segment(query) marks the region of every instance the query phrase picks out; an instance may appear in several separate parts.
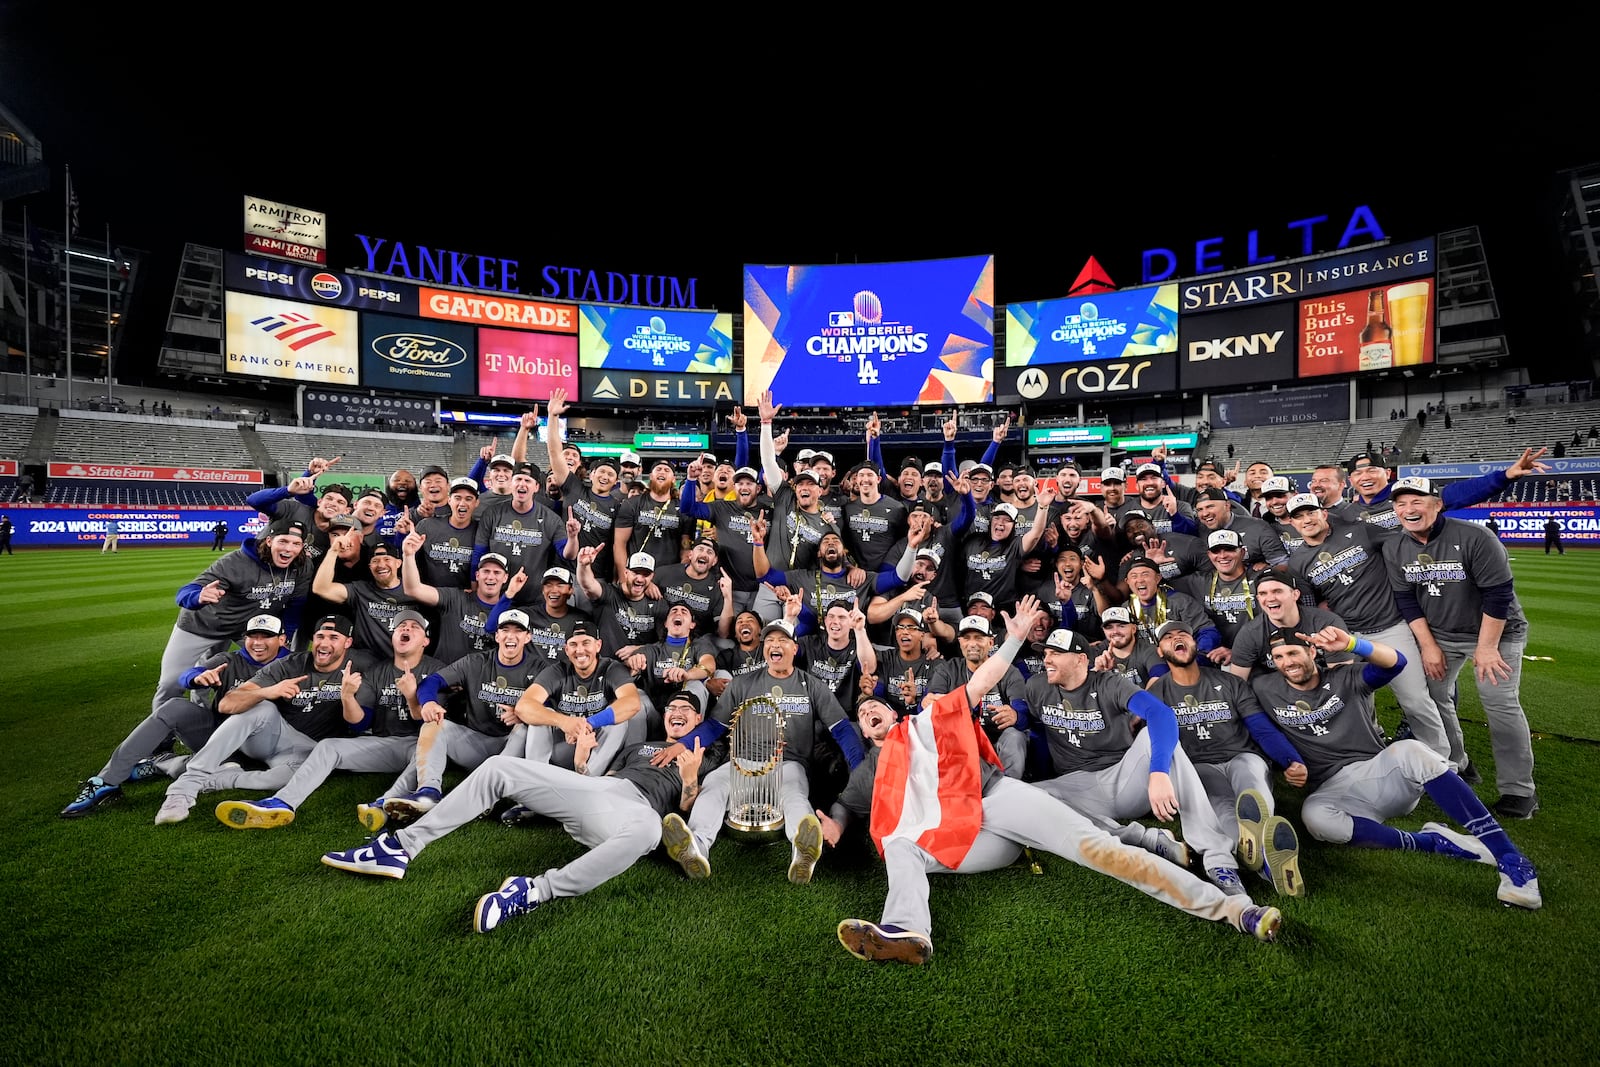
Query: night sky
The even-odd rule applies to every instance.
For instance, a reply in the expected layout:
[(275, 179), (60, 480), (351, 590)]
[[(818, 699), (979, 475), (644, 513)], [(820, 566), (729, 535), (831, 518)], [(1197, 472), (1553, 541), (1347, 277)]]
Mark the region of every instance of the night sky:
[[(860, 262), (995, 253), (999, 302), (1064, 296), (1091, 254), (1122, 287), (1140, 282), (1142, 251), (1161, 246), (1179, 253), (1178, 276), (1194, 274), (1194, 242), (1221, 236), (1223, 264), (1242, 268), (1250, 229), (1262, 252), (1285, 258), (1301, 251), (1289, 222), (1323, 214), (1316, 250), (1332, 250), (1356, 208), (1365, 205), (1390, 238), (1405, 241), (1463, 225), (1481, 226), (1514, 357), (1535, 367), (1533, 381), (1569, 376), (1561, 363), (1574, 344), (1554, 218), (1558, 169), (1600, 160), (1593, 124), (1547, 77), (1537, 111), (1508, 124), (1470, 117), (1435, 88), (1395, 85), (1408, 104), (1366, 99), (1371, 82), (1354, 78), (1348, 97), (1301, 93), (1312, 70), (1345, 54), (1307, 57), (1307, 69), (1185, 91), (1166, 78), (1155, 92), (1131, 92), (1126, 71), (1073, 70), (1003, 82), (911, 63), (865, 75), (836, 63), (750, 55), (751, 42), (706, 42), (707, 55), (663, 65), (646, 62), (667, 37), (599, 44), (577, 29), (571, 54), (483, 31), (468, 45), (428, 26), (398, 44), (392, 33), (261, 12), (261, 26), (187, 29), (184, 44), (132, 51), (129, 36), (156, 32), (125, 15), (67, 32), (68, 11), (25, 2), (0, 10), (0, 100), (42, 141), (57, 187), (25, 201), (39, 225), (61, 227), (63, 166), (71, 165), (85, 237), (150, 251), (133, 335), (158, 337), (184, 241), (240, 250), (242, 196), (261, 196), (328, 214), (332, 267), (363, 266), (357, 233), (519, 260), (523, 291), (538, 293), (544, 264), (696, 278), (698, 305), (739, 310), (741, 263)], [(1532, 87), (1482, 71), (1481, 101), (1517, 101)], [(128, 357), (124, 363), (154, 365), (154, 342)], [(1267, 93), (1263, 81), (1296, 85), (1295, 92)], [(584, 47), (602, 51), (606, 61), (580, 62)]]

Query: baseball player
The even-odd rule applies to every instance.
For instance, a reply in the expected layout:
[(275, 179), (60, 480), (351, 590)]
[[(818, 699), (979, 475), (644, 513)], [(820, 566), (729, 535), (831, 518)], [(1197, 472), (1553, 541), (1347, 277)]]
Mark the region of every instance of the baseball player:
[(639, 553), (646, 553), (659, 560), (675, 560), (679, 556), (681, 539), (690, 524), (682, 518), (675, 489), (675, 472), (669, 460), (661, 459), (652, 463), (647, 489), (644, 495), (626, 501), (616, 511), (613, 528), (614, 542), (610, 549), (615, 558), (615, 575), (625, 574), (629, 558)]
[(392, 659), (372, 662), (363, 672), (351, 667), (340, 682), (343, 719), (361, 733), (353, 737), (328, 736), (321, 740), (284, 786), (260, 801), (223, 801), (214, 812), (223, 825), (236, 829), (269, 829), (291, 824), (299, 807), (336, 769), (359, 772), (403, 771), (413, 758), (422, 721), (417, 689), (422, 679), (445, 666), (427, 654), (427, 622), (418, 611), (403, 608), (393, 619)]
[(876, 649), (878, 668), (874, 675), (873, 694), (885, 700), (899, 714), (911, 713), (920, 707), (936, 668), (945, 661), (932, 659), (925, 644), (928, 633), (927, 613), (936, 613), (936, 608), (924, 613), (913, 608), (903, 608), (894, 617), (894, 632), (895, 645), (893, 649)]
[[(189, 761), (182, 775), (170, 786), (155, 819), (157, 826), (185, 821), (200, 792), (229, 789), (275, 789), (286, 784), (321, 739), (347, 736), (362, 720), (359, 709), (346, 709), (344, 691), (356, 692), (366, 659), (352, 658), (353, 623), (342, 616), (327, 616), (314, 625), (310, 650), (279, 659), (221, 697), (216, 709), (227, 718), (213, 733), (211, 738)], [(222, 765), (236, 751), (268, 764), (268, 770), (252, 772)]]
[[(841, 707), (825, 687), (796, 667), (797, 644), (792, 623), (782, 620), (767, 624), (762, 632), (766, 669), (741, 676), (729, 685), (714, 714), (696, 732), (702, 743), (713, 742), (727, 732), (734, 709), (755, 696), (770, 698), (784, 714), (783, 760), (780, 797), (785, 831), (792, 844), (788, 878), (792, 884), (809, 884), (823, 848), (821, 827), (810, 801), (809, 767), (814, 752), (814, 722), (820, 719), (838, 744), (852, 770), (863, 758), (859, 737)], [(702, 797), (687, 823), (673, 813), (663, 821), (662, 832), (669, 854), (693, 880), (707, 878), (711, 872), (707, 853), (721, 831), (731, 789), (731, 770), (725, 764), (706, 778)], [(673, 759), (688, 741), (682, 741), (664, 751), (660, 759)]]
[(305, 524), (290, 520), (276, 520), (255, 540), (246, 541), (240, 548), (221, 557), (193, 581), (178, 590), (176, 600), (181, 609), (163, 655), (151, 709), (154, 714), (167, 701), (182, 694), (181, 676), (199, 661), (224, 649), (255, 615), (270, 614), (285, 620), (289, 631), (312, 584), (312, 570), (302, 553), (308, 533)]
[(346, 605), (353, 619), (357, 647), (378, 657), (387, 658), (392, 655), (392, 623), (400, 609), (421, 607), (421, 601), (405, 592), (401, 575), (402, 555), (385, 542), (377, 541), (370, 546), (369, 568), (371, 579), (341, 583), (335, 580), (336, 563), (340, 554), (352, 541), (360, 538), (359, 530), (341, 529), (335, 534), (332, 550), (326, 553), (316, 572), (312, 588), (315, 594), (334, 605)]
[(678, 505), (681, 515), (702, 521), (714, 535), (717, 552), (722, 566), (733, 580), (735, 611), (748, 610), (754, 602), (760, 584), (754, 570), (753, 557), (754, 536), (751, 530), (751, 522), (758, 517), (759, 475), (753, 468), (741, 466), (734, 473), (732, 483), (734, 499), (701, 501), (697, 498), (695, 482), (685, 481)]
[[(1290, 556), (1290, 570), (1313, 589), (1318, 598), (1339, 620), (1312, 620), (1302, 632), (1311, 632), (1334, 623), (1361, 637), (1393, 647), (1406, 659), (1406, 668), (1388, 683), (1414, 736), (1442, 756), (1451, 756), (1451, 744), (1439, 709), (1430, 695), (1418, 642), (1395, 603), (1378, 527), (1368, 522), (1340, 523), (1336, 530), (1329, 522), (1327, 509), (1311, 494), (1296, 494), (1286, 508), (1304, 543)], [(1482, 780), (1476, 769), (1467, 764), (1457, 768), (1468, 781)], [(1299, 620), (1286, 620), (1275, 625), (1296, 626)]]
[[(1322, 608), (1305, 606), (1302, 597), (1302, 580), (1290, 572), (1267, 570), (1258, 575), (1253, 584), (1253, 593), (1259, 612), (1239, 629), (1225, 669), (1241, 678), (1252, 679), (1257, 673), (1273, 670), (1269, 640), (1274, 629), (1285, 628), (1311, 632), (1329, 625), (1344, 627), (1344, 620), (1335, 613)], [(1347, 662), (1350, 656), (1338, 651), (1330, 662)]]
[(431, 516), (409, 523), (397, 522), (397, 531), (404, 534), (421, 533), (426, 541), (423, 551), (418, 554), (418, 565), (425, 583), (441, 588), (448, 586), (465, 589), (471, 584), (473, 575), (472, 562), (479, 529), (476, 513), (480, 497), (478, 483), (470, 477), (460, 477), (450, 482), (446, 509), (439, 509)]
[[(1177, 720), (1171, 708), (1120, 675), (1091, 670), (1086, 642), (1072, 630), (1056, 630), (1046, 639), (1044, 676), (1031, 679), (1025, 687), (1034, 731), (1044, 739), (1054, 776), (1038, 784), (1041, 788), (1109, 830), (1122, 842), (1144, 848), (1185, 868), (1191, 845), (1202, 853), (1207, 877), (1227, 894), (1245, 895), (1233, 854), (1233, 842), (1217, 822), (1198, 775), (1178, 743)], [(1187, 844), (1178, 842), (1169, 831), (1130, 821), (1150, 814), (1168, 822), (1181, 810)], [(1135, 735), (1132, 722), (1135, 715), (1147, 725)]]
[[(546, 664), (529, 651), (529, 618), (523, 610), (512, 608), (500, 614), (495, 632), (495, 647), (485, 653), (468, 655), (425, 677), (418, 688), (417, 699), (422, 725), (418, 733), (414, 756), (384, 796), (357, 807), (358, 818), (369, 831), (403, 826), (433, 807), (442, 796), (444, 772), (449, 761), (470, 771), (491, 756), (502, 752), (516, 723), (515, 706)], [(448, 720), (443, 702), (445, 689), (460, 687), (465, 703), (464, 723)]]
[[(1025, 680), (1013, 664), (1006, 669), (996, 683), (973, 697), (969, 703), (976, 711), (980, 725), (999, 757), (1005, 775), (1019, 780), (1023, 777), (1028, 751), (1028, 708), (1025, 696)], [(929, 709), (939, 696), (967, 687), (976, 673), (996, 653), (990, 621), (977, 616), (967, 616), (957, 626), (960, 657), (941, 661), (928, 686), (928, 692), (921, 702), (922, 709)]]
[[(1274, 941), (1282, 924), (1278, 909), (1254, 905), (1245, 894), (1230, 894), (1116, 839), (1041, 790), (1002, 775), (985, 734), (975, 727), (974, 707), (1008, 670), (1032, 623), (1033, 598), (1023, 598), (1017, 618), (1003, 617), (1009, 639), (975, 671), (966, 686), (936, 698), (924, 712), (894, 726), (894, 710), (876, 699), (862, 707), (863, 727), (873, 746), (823, 825), (826, 839), (836, 844), (849, 818), (870, 815), (872, 835), (885, 861), (889, 888), (880, 922), (846, 918), (836, 930), (841, 944), (856, 958), (920, 964), (931, 958), (933, 948), (927, 874), (991, 871), (1012, 863), (1024, 845), (1045, 850), (1129, 884), (1163, 902), (1203, 918), (1224, 921), (1261, 940)], [(932, 813), (912, 802), (912, 781), (938, 784), (939, 803)]]
[(512, 602), (510, 562), (497, 553), (486, 553), (475, 560), (475, 584), (467, 591), (451, 585), (440, 587), (428, 585), (422, 579), (417, 557), (424, 544), (423, 535), (413, 532), (402, 543), (401, 586), (404, 593), (419, 604), (437, 611), (439, 626), (432, 643), (433, 654), (445, 663), (452, 663), (468, 654), (486, 652), (493, 644), (493, 617)]
[(1118, 605), (1106, 609), (1101, 618), (1106, 640), (1088, 647), (1095, 670), (1121, 674), (1140, 689), (1145, 688), (1150, 680), (1163, 674), (1167, 669), (1156, 649), (1155, 643), (1135, 624), (1129, 611), (1125, 606)]
[[(661, 837), (662, 815), (677, 810), (692, 810), (700, 794), (700, 782), (711, 764), (698, 744), (661, 763), (662, 745), (649, 743), (632, 747), (615, 773), (597, 777), (505, 755), (491, 757), (415, 824), (352, 849), (324, 854), (322, 863), (341, 870), (393, 878), (403, 877), (412, 859), (434, 841), (473, 820), (502, 799), (510, 798), (529, 810), (558, 820), (569, 835), (589, 849), (580, 858), (536, 876), (508, 876), (496, 891), (480, 897), (473, 909), (474, 931), (484, 933), (557, 898), (581, 895), (612, 879), (655, 848)], [(666, 703), (665, 716), (668, 744), (676, 745), (702, 722), (698, 698), (690, 693), (678, 693)], [(580, 740), (579, 764), (597, 739), (590, 733)]]
[(572, 538), (571, 522), (576, 520), (578, 545), (568, 545), (569, 558), (576, 558), (575, 548), (594, 546), (602, 548), (594, 563), (596, 572), (605, 582), (614, 579), (617, 573), (614, 551), (614, 522), (624, 498), (613, 494), (619, 478), (619, 469), (615, 459), (600, 456), (589, 463), (589, 486), (582, 485), (573, 474), (567, 452), (560, 446), (560, 415), (568, 408), (565, 390), (555, 390), (547, 405), (551, 454), (551, 471), (555, 485), (560, 488), (563, 502), (568, 506), (568, 541)]
[(1244, 562), (1244, 551), (1238, 533), (1231, 529), (1217, 529), (1207, 535), (1206, 548), (1211, 564), (1209, 572), (1188, 574), (1173, 582), (1173, 588), (1185, 592), (1201, 604), (1218, 631), (1218, 643), (1205, 654), (1212, 665), (1225, 666), (1231, 658), (1231, 649), (1239, 631), (1257, 612), (1251, 585)]
[[(1404, 658), (1391, 647), (1354, 636), (1334, 625), (1311, 633), (1282, 629), (1274, 631), (1271, 648), (1277, 672), (1261, 675), (1252, 684), (1260, 702), (1304, 758), (1305, 780), (1310, 791), (1301, 808), (1306, 831), (1319, 840), (1362, 847), (1432, 852), (1495, 866), (1501, 874), (1497, 897), (1504, 904), (1537, 910), (1542, 903), (1535, 869), (1448, 761), (1414, 738), (1386, 744), (1374, 723), (1373, 692), (1404, 668)], [(1411, 812), (1424, 792), (1454, 821), (1469, 831), (1465, 835), (1431, 821), (1418, 832), (1404, 832), (1385, 825), (1386, 820)], [(1343, 649), (1367, 661), (1365, 666), (1323, 670), (1316, 653)]]
[[(485, 555), (498, 555), (506, 560), (512, 576), (519, 574), (540, 575), (552, 564), (565, 543), (565, 527), (558, 515), (539, 501), (537, 469), (530, 464), (521, 464), (515, 469), (510, 484), (511, 492), (506, 498), (481, 503), (476, 513), (477, 533), (473, 548), (473, 566)], [(538, 584), (525, 584), (526, 594), (524, 601), (538, 598)]]
[[(1169, 671), (1151, 684), (1148, 692), (1173, 710), (1178, 722), (1179, 742), (1199, 777), (1222, 830), (1240, 841), (1239, 856), (1247, 868), (1260, 870), (1280, 894), (1300, 897), (1306, 893), (1299, 868), (1297, 835), (1288, 821), (1276, 815), (1266, 761), (1259, 752), (1264, 751), (1287, 773), (1292, 784), (1304, 785), (1304, 763), (1290, 742), (1271, 724), (1246, 681), (1201, 663), (1192, 633), (1181, 620), (1169, 620), (1159, 629), (1158, 650)], [(1255, 844), (1266, 841), (1265, 856)]]
[(515, 705), (517, 719), (528, 728), (508, 741), (506, 751), (540, 762), (553, 762), (560, 766), (573, 766), (577, 739), (585, 733), (606, 731), (601, 744), (589, 761), (592, 774), (604, 774), (611, 759), (623, 747), (623, 725), (636, 715), (641, 705), (637, 686), (627, 667), (602, 655), (596, 624), (584, 618), (573, 623), (567, 635), (564, 660), (548, 664)]
[(1516, 596), (1507, 553), (1496, 537), (1478, 525), (1445, 517), (1438, 487), (1425, 478), (1404, 478), (1396, 483), (1390, 499), (1402, 533), (1384, 546), (1385, 561), (1398, 608), (1415, 633), (1431, 697), (1440, 711), (1450, 743), (1449, 759), (1458, 767), (1468, 762), (1456, 713), (1456, 679), (1467, 657), (1473, 660), (1479, 695), (1488, 723), (1500, 798), (1493, 808), (1503, 818), (1529, 819), (1538, 809), (1530, 731), (1520, 700), (1520, 681), (1528, 624)]
[(100, 773), (81, 783), (78, 795), (59, 814), (66, 819), (84, 816), (122, 796), (121, 783), (144, 781), (169, 773), (175, 777), (188, 762), (188, 757), (165, 758), (156, 754), (174, 734), (193, 752), (201, 751), (222, 719), (215, 706), (223, 694), (249, 680), (266, 665), (288, 654), (283, 623), (277, 616), (263, 614), (250, 619), (236, 649), (213, 656), (180, 675), (179, 684), (182, 689), (211, 689), (214, 695), (208, 705), (181, 695), (171, 698), (139, 723), (117, 747)]

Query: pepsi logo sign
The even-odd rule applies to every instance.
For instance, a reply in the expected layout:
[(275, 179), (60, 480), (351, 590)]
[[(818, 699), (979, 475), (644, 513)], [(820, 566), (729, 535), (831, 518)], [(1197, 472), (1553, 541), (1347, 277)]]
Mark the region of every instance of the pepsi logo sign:
[(318, 297), (327, 300), (336, 300), (342, 295), (343, 287), (338, 277), (330, 273), (320, 271), (310, 279), (310, 287), (313, 294)]

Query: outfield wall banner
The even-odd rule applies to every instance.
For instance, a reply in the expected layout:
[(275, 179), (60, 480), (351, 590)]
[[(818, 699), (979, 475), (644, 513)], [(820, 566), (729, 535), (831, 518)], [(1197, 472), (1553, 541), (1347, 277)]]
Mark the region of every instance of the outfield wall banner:
[(418, 314), (418, 288), (414, 286), (388, 279), (359, 277), (314, 266), (303, 266), (230, 253), (225, 256), (224, 280), (226, 289), (306, 302), (364, 310), (382, 311), (414, 316)]
[[(1400, 477), (1418, 476), (1439, 479), (1462, 478), (1473, 478), (1496, 471), (1504, 471), (1517, 456), (1520, 446), (1508, 447), (1506, 458), (1498, 462), (1477, 462), (1450, 464), (1404, 465), (1398, 468)], [(1547, 454), (1538, 461), (1550, 468), (1549, 475), (1600, 475), (1600, 458), (1553, 458)]]
[(348, 386), (358, 386), (360, 354), (358, 315), (353, 311), (231, 291), (226, 293), (226, 369), (228, 373)]
[(1209, 420), (1215, 428), (1239, 428), (1266, 425), (1289, 425), (1301, 423), (1347, 421), (1350, 415), (1350, 392), (1348, 383), (1340, 383), (1241, 393), (1214, 395), (1210, 398)]
[(994, 300), (994, 256), (978, 256), (944, 260), (815, 266), (747, 264), (744, 268), (744, 404), (754, 408), (762, 391), (771, 390), (777, 403), (788, 406), (872, 406), (990, 402), (993, 396)]
[(105, 479), (130, 482), (188, 482), (260, 485), (263, 481), (263, 472), (259, 470), (237, 469), (163, 467), (91, 463), (72, 463), (50, 462), (47, 467), (48, 478), (89, 479)]
[(1003, 403), (1021, 400), (1089, 400), (1152, 395), (1176, 391), (1179, 358), (1175, 355), (1154, 355), (1116, 360), (1098, 360), (1067, 364), (1001, 368), (996, 372), (995, 388), (998, 399)]
[(1592, 501), (1566, 504), (1486, 504), (1446, 512), (1449, 517), (1484, 525), (1492, 518), (1499, 526), (1499, 539), (1506, 544), (1537, 546), (1544, 543), (1546, 522), (1553, 518), (1560, 526), (1563, 545), (1577, 544), (1584, 546), (1600, 545), (1600, 505)]
[(1178, 350), (1178, 284), (1169, 284), (1042, 301), (1009, 303), (1006, 308), (1006, 365), (1012, 367), (1174, 353)]
[(579, 323), (579, 367), (589, 369), (615, 369), (703, 374), (730, 374), (734, 372), (732, 314), (709, 311), (627, 307), (589, 304), (582, 305)]
[(158, 508), (119, 506), (97, 508), (27, 507), (0, 507), (0, 514), (8, 515), (14, 524), (13, 545), (19, 547), (63, 547), (97, 545), (103, 541), (108, 521), (117, 521), (119, 545), (211, 545), (214, 527), (220, 520), (229, 524), (228, 544), (236, 548), (243, 539), (258, 535), (267, 522), (258, 511), (248, 508)]

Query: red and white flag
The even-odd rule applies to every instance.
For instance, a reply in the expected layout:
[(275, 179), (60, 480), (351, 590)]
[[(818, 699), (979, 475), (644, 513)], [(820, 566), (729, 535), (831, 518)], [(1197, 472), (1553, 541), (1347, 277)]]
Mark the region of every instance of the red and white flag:
[(965, 685), (936, 698), (928, 709), (902, 719), (883, 740), (874, 785), (870, 832), (881, 854), (887, 842), (905, 836), (949, 868), (959, 867), (982, 826), (982, 781), (980, 761), (1002, 768), (999, 758), (968, 705)]

